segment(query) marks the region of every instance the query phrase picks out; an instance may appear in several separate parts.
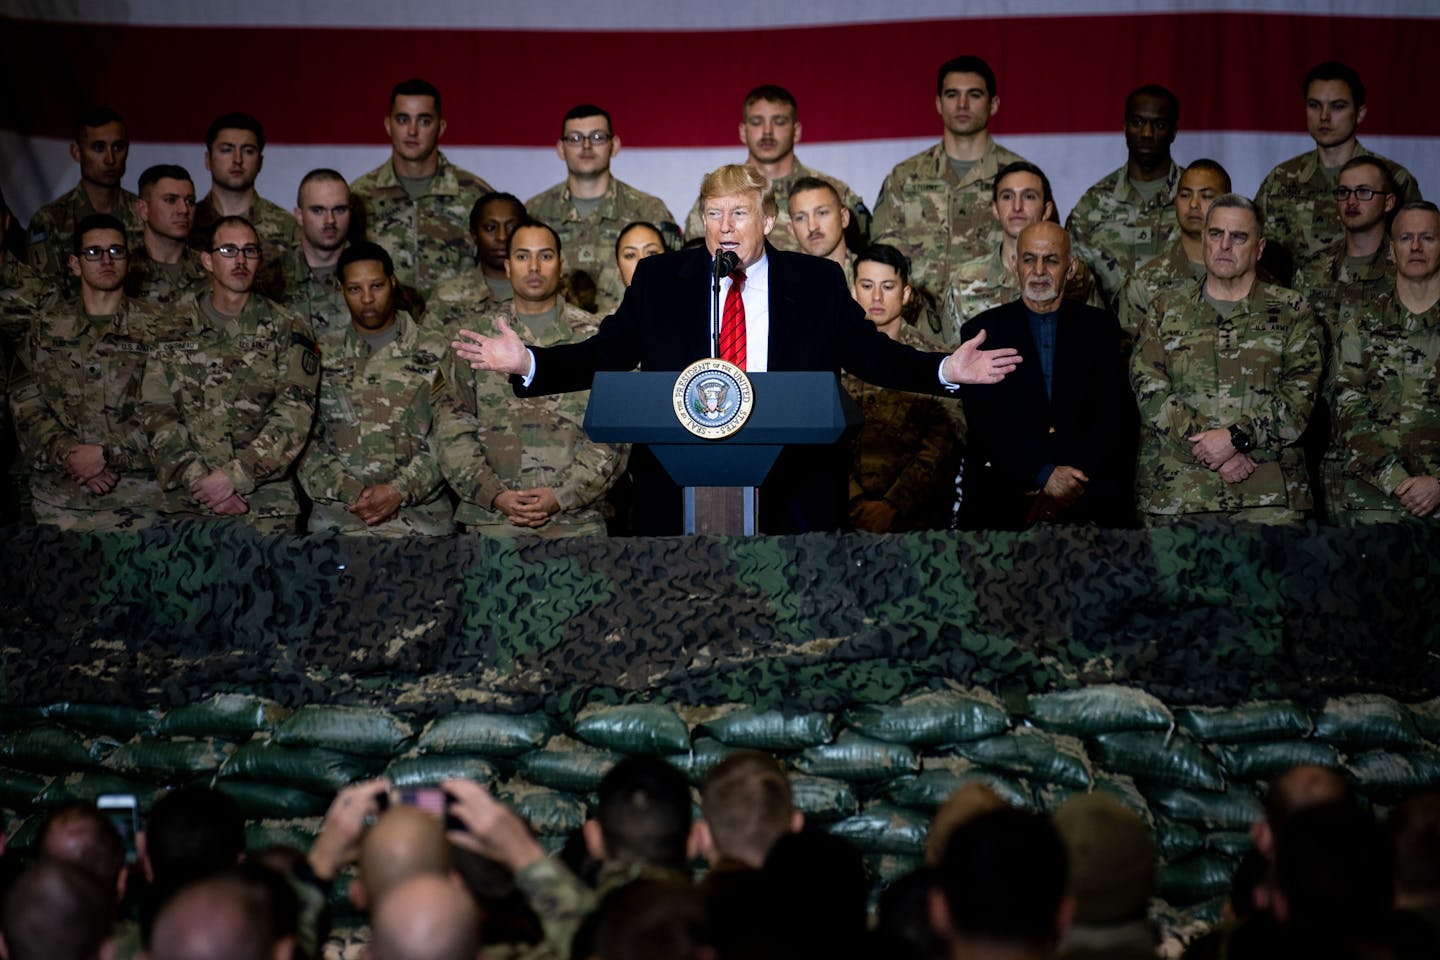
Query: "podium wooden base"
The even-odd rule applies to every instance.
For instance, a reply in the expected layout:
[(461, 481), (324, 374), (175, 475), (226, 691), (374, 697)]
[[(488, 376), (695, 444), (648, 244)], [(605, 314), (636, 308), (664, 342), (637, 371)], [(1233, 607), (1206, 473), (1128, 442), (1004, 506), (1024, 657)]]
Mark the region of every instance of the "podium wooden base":
[(757, 488), (753, 486), (694, 487), (684, 487), (684, 531), (686, 535), (699, 534), (739, 536), (752, 536), (756, 534)]

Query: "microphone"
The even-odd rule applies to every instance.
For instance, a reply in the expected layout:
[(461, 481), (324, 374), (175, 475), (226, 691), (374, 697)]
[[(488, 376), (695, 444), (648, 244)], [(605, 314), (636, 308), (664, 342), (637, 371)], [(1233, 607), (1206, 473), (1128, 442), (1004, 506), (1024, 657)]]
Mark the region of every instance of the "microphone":
[(727, 276), (739, 267), (739, 260), (737, 255), (729, 250), (721, 249), (716, 252), (713, 265), (713, 279), (718, 290), (719, 279)]

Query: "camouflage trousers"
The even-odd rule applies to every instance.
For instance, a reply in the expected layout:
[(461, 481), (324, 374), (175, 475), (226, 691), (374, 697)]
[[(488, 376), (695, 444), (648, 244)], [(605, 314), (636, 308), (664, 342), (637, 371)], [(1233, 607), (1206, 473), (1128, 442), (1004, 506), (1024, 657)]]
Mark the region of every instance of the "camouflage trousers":
[(1281, 507), (1254, 507), (1233, 511), (1209, 511), (1172, 514), (1141, 513), (1142, 526), (1149, 528), (1169, 526), (1179, 522), (1201, 522), (1209, 520), (1220, 520), (1268, 525), (1294, 525), (1304, 523), (1307, 518), (1307, 512)]
[(31, 502), (35, 522), (69, 531), (86, 532), (109, 531), (139, 531), (155, 525), (159, 520), (159, 514), (153, 510), (143, 510), (133, 507), (119, 507), (111, 509), (79, 510), (48, 503), (34, 498)]

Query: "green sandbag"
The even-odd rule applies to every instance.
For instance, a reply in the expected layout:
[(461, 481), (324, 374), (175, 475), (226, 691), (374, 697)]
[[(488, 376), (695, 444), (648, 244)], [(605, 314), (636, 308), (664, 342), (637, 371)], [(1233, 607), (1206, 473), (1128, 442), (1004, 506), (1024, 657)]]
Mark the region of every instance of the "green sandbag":
[(555, 721), (547, 714), (517, 714), (462, 713), (439, 718), (430, 723), (418, 739), (418, 749), (425, 753), (475, 755), (491, 757), (516, 757), (544, 746), (558, 731)]
[(272, 701), (244, 694), (219, 693), (199, 703), (178, 707), (166, 713), (160, 720), (156, 732), (163, 737), (216, 737), (238, 742), (246, 741), (256, 733), (272, 731), (289, 713), (287, 709)]
[(886, 886), (920, 869), (925, 865), (922, 857), (888, 854), (867, 854), (862, 858), (867, 873), (875, 883)]
[(774, 751), (798, 750), (830, 742), (835, 733), (830, 715), (820, 712), (788, 713), (780, 710), (745, 707), (707, 721), (704, 726), (710, 735), (729, 746)]
[(1196, 706), (1177, 709), (1175, 713), (1177, 724), (1201, 741), (1226, 743), (1262, 741), (1278, 741), (1308, 736), (1314, 728), (1308, 714), (1294, 702), (1287, 700), (1272, 701), (1255, 701), (1225, 708)]
[(1035, 808), (1038, 812), (1052, 816), (1069, 800), (1074, 796), (1083, 795), (1086, 791), (1059, 784), (1042, 782), (1034, 785), (1032, 789), (1035, 797)]
[(666, 761), (684, 773), (692, 785), (700, 786), (712, 768), (738, 749), (730, 747), (711, 737), (695, 737), (688, 752), (671, 754), (665, 757)]
[(1168, 735), (1156, 732), (1124, 731), (1099, 735), (1091, 742), (1098, 764), (1107, 769), (1150, 782), (1165, 783), (1187, 788), (1219, 791), (1225, 788), (1224, 771), (1202, 745), (1182, 734)]
[(155, 785), (107, 771), (86, 771), (57, 777), (35, 798), (35, 806), (44, 809), (53, 809), (76, 801), (93, 802), (101, 795), (110, 794), (135, 795), (142, 811), (149, 808), (156, 794)]
[(350, 784), (373, 776), (382, 765), (371, 758), (314, 747), (287, 747), (262, 741), (241, 746), (220, 769), (219, 777), (287, 786), (321, 795), (329, 795)]
[(800, 772), (816, 776), (834, 777), (853, 782), (864, 782), (886, 780), (905, 774), (918, 772), (920, 768), (918, 756), (908, 746), (888, 743), (845, 731), (838, 736), (835, 742), (807, 748), (794, 758), (793, 767)]
[(979, 784), (991, 790), (1009, 805), (1017, 808), (1028, 809), (1034, 804), (1029, 790), (1018, 781), (993, 772), (971, 767), (967, 772), (940, 768), (932, 769), (927, 758), (926, 767), (919, 775), (898, 778), (885, 786), (883, 796), (893, 803), (931, 814), (956, 791), (970, 784)]
[(955, 753), (980, 764), (1044, 783), (1055, 783), (1077, 789), (1088, 789), (1094, 780), (1083, 745), (1074, 738), (1022, 726), (1010, 733), (956, 746)]
[(41, 723), (46, 719), (44, 707), (26, 707), (4, 704), (0, 707), (0, 732), (8, 732)]
[(1225, 858), (1209, 852), (1196, 855), (1179, 862), (1162, 864), (1158, 872), (1158, 890), (1161, 897), (1173, 904), (1182, 905), (1197, 903), (1225, 893), (1230, 889), (1235, 867)]
[(404, 750), (413, 733), (411, 727), (384, 709), (349, 706), (306, 705), (302, 707), (277, 727), (271, 741), (283, 746), (324, 748), (348, 753), (389, 758)]
[(1394, 750), (1420, 746), (1421, 739), (1409, 710), (1392, 698), (1377, 694), (1356, 694), (1329, 699), (1315, 721), (1315, 737), (1342, 745), (1349, 750), (1382, 749)]
[(860, 810), (859, 801), (851, 785), (845, 781), (831, 778), (796, 775), (790, 779), (796, 810), (804, 815), (806, 824), (832, 823), (854, 815)]
[(1264, 817), (1264, 810), (1261, 803), (1252, 793), (1233, 786), (1224, 792), (1200, 791), (1162, 784), (1145, 784), (1141, 788), (1152, 808), (1174, 819), (1198, 825), (1208, 830), (1248, 830), (1250, 825)]
[(929, 821), (927, 817), (915, 811), (877, 801), (857, 814), (826, 826), (825, 831), (850, 841), (863, 853), (895, 854), (916, 857), (923, 856)]
[(689, 730), (671, 705), (639, 703), (609, 706), (588, 707), (580, 711), (574, 724), (574, 733), (582, 740), (605, 749), (627, 754), (653, 755), (686, 751), (690, 748)]
[(593, 791), (610, 768), (623, 758), (618, 754), (577, 745), (563, 738), (556, 738), (547, 749), (534, 751), (519, 758), (516, 769), (519, 776), (533, 784), (569, 792), (584, 794)]
[(1392, 753), (1381, 751), (1371, 751), (1350, 756), (1344, 766), (1361, 793), (1379, 803), (1394, 803), (1416, 793), (1440, 788), (1440, 751), (1428, 749), (1402, 753)]
[(308, 852), (320, 827), (320, 821), (304, 820), (297, 822), (279, 819), (247, 823), (244, 833), (246, 850), (251, 853), (270, 847), (282, 847), (291, 848), (304, 852)]
[(537, 836), (566, 836), (581, 828), (586, 818), (586, 806), (582, 799), (573, 795), (554, 790), (513, 783), (499, 792), (500, 799), (515, 810)]
[(0, 766), (0, 807), (13, 809), (30, 807), (44, 790), (51, 780), (48, 776)]
[(1440, 743), (1440, 696), (1432, 699), (1416, 704), (1410, 705), (1409, 710), (1420, 734), (1428, 741)]
[(1162, 817), (1157, 819), (1154, 834), (1157, 854), (1162, 861), (1171, 862), (1182, 860), (1204, 849), (1205, 845), (1205, 836), (1195, 825)]
[(121, 773), (164, 783), (184, 782), (218, 771), (231, 751), (211, 740), (187, 740), (175, 741), (150, 739), (122, 745), (108, 757), (107, 766)]
[(1095, 781), (1095, 790), (1107, 794), (1118, 801), (1137, 815), (1153, 831), (1155, 824), (1155, 819), (1147, 801), (1131, 777), (1121, 774), (1097, 771)]
[(273, 784), (221, 779), (215, 783), (215, 788), (235, 800), (243, 816), (247, 819), (275, 818), (280, 819), (321, 816), (327, 811), (330, 802), (327, 798), (307, 791)]
[(1234, 862), (1240, 859), (1254, 849), (1254, 841), (1249, 831), (1216, 831), (1207, 835), (1205, 839), (1206, 848)]
[(92, 758), (80, 738), (64, 728), (52, 724), (21, 729), (0, 737), (0, 760), (7, 765), (26, 770), (68, 772), (92, 766)]
[(1294, 740), (1265, 743), (1238, 743), (1213, 747), (1230, 778), (1267, 781), (1296, 766), (1304, 764), (1338, 768), (1340, 764), (1340, 754), (1332, 744), (1314, 740)]
[(7, 848), (24, 854), (30, 852), (38, 841), (40, 832), (45, 824), (45, 816), (33, 815), (22, 820), (9, 835), (7, 841)]
[(42, 711), (45, 716), (87, 736), (109, 736), (125, 742), (135, 736), (153, 734), (160, 719), (159, 712), (152, 710), (144, 710), (131, 707), (68, 703), (64, 702), (48, 705)]
[(1144, 690), (1112, 684), (1100, 684), (1091, 686), (1029, 697), (1029, 717), (1037, 726), (1055, 732), (1084, 736), (1123, 730), (1168, 730), (1173, 724), (1173, 717), (1164, 703)]
[(952, 691), (928, 691), (904, 698), (894, 705), (866, 705), (850, 708), (843, 713), (842, 720), (849, 728), (862, 735), (887, 742), (915, 745), (937, 745), (976, 740), (1002, 733), (1010, 728), (1010, 718), (998, 701), (988, 695), (967, 695)]
[(496, 766), (490, 761), (482, 758), (445, 755), (430, 755), (395, 759), (386, 770), (385, 775), (396, 788), (439, 786), (444, 780), (463, 779), (487, 785), (494, 783), (499, 775)]

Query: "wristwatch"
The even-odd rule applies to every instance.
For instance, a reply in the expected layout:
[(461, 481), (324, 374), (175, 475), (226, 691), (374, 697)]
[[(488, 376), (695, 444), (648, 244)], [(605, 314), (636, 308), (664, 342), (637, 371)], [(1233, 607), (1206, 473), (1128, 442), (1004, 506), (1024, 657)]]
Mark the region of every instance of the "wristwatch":
[(1246, 453), (1253, 448), (1253, 438), (1236, 424), (1229, 427), (1229, 434), (1232, 445), (1238, 453)]

